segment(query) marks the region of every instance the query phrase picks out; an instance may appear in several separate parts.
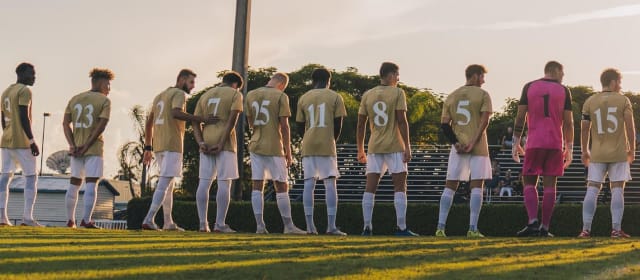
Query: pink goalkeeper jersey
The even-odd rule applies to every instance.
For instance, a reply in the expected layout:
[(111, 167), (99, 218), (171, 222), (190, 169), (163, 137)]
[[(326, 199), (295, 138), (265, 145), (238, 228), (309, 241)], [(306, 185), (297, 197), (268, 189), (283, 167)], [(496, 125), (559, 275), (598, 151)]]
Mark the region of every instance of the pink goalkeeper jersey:
[(528, 133), (526, 145), (527, 149), (537, 148), (538, 149), (556, 149), (561, 150), (563, 145), (563, 134), (562, 130), (563, 118), (563, 114), (565, 110), (572, 110), (570, 90), (555, 80), (545, 79), (540, 79), (526, 84), (523, 89), (519, 105), (528, 105), (528, 113), (527, 117)]

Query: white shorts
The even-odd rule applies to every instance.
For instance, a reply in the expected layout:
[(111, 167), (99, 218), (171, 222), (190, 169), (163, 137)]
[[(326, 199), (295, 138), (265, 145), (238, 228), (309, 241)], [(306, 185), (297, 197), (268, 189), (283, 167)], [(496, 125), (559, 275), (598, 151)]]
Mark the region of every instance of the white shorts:
[(588, 181), (603, 183), (607, 174), (610, 182), (625, 182), (631, 180), (630, 167), (627, 161), (623, 162), (609, 163), (599, 163), (591, 162), (588, 167)]
[(182, 169), (183, 157), (182, 153), (168, 151), (159, 152), (155, 153), (156, 161), (160, 172), (159, 177), (182, 177)]
[(71, 157), (70, 165), (71, 169), (71, 176), (77, 178), (99, 178), (103, 176), (103, 157), (99, 156), (84, 156), (80, 157)]
[(339, 174), (337, 164), (337, 157), (333, 156), (307, 156), (302, 158), (302, 162), (304, 174), (304, 179), (308, 179), (313, 178), (321, 180), (331, 177), (339, 177)]
[(285, 157), (281, 156), (266, 156), (250, 153), (250, 159), (252, 174), (252, 180), (273, 180), (279, 182), (288, 182), (288, 169), (286, 163)]
[(400, 152), (393, 153), (387, 153), (371, 154), (367, 154), (366, 174), (371, 173), (378, 173), (384, 175), (388, 169), (389, 174), (403, 173), (408, 171), (408, 167), (407, 163), (403, 162), (404, 157), (404, 153)]
[(14, 172), (18, 166), (22, 169), (24, 176), (32, 176), (36, 175), (36, 157), (33, 156), (30, 149), (18, 149), (0, 148), (0, 152), (2, 159), (2, 164), (1, 173), (5, 174)]
[(235, 152), (223, 151), (215, 155), (211, 155), (200, 153), (199, 178), (208, 180), (217, 178), (220, 180), (231, 180), (239, 178), (239, 175), (237, 161), (237, 155)]
[(449, 157), (446, 180), (453, 181), (485, 180), (492, 179), (492, 173), (491, 162), (489, 156), (480, 156), (468, 154), (458, 154), (456, 150), (452, 147)]

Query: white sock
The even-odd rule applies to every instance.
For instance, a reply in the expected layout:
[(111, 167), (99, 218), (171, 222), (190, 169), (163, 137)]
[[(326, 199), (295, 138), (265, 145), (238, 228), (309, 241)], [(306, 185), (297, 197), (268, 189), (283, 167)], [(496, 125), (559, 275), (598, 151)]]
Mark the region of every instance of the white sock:
[(621, 230), (621, 224), (623, 216), (624, 208), (624, 189), (620, 187), (611, 188), (611, 203), (612, 225), (612, 230)]
[(199, 184), (196, 193), (196, 198), (198, 215), (200, 224), (200, 228), (205, 229), (208, 225), (208, 221), (207, 216), (209, 200), (209, 194), (210, 188), (212, 181), (211, 179), (199, 179)]
[(363, 212), (364, 226), (366, 228), (372, 229), (372, 220), (373, 210), (375, 202), (375, 194), (373, 193), (368, 192), (364, 192), (363, 196), (362, 205)]
[(24, 208), (23, 219), (26, 221), (34, 221), (33, 214), (33, 210), (37, 196), (36, 177), (35, 175), (31, 176), (25, 176), (24, 202)]
[(307, 232), (316, 232), (316, 230), (313, 218), (314, 210), (314, 193), (316, 181), (315, 178), (304, 179), (303, 202), (304, 210), (307, 229)]
[(65, 196), (66, 214), (67, 220), (76, 221), (75, 216), (78, 198), (78, 194), (81, 186), (78, 186), (70, 184), (68, 188)]
[(218, 188), (216, 198), (217, 211), (216, 214), (216, 224), (223, 227), (226, 223), (226, 216), (228, 211), (230, 200), (230, 194), (231, 180), (217, 180)]
[(8, 218), (7, 209), (9, 194), (8, 188), (9, 182), (11, 179), (13, 175), (12, 173), (4, 173), (0, 175), (0, 222), (8, 222)]
[(395, 192), (394, 195), (394, 204), (396, 213), (397, 221), (397, 225), (400, 230), (405, 230), (407, 226), (406, 225), (406, 218), (407, 202), (407, 198), (406, 193), (402, 192)]
[(470, 225), (469, 230), (473, 231), (477, 231), (478, 229), (477, 228), (480, 211), (481, 211), (483, 195), (482, 188), (472, 188), (470, 198)]
[(85, 191), (83, 199), (84, 205), (84, 211), (83, 220), (87, 223), (91, 222), (92, 216), (93, 210), (94, 210), (97, 199), (96, 190), (97, 192), (97, 186), (95, 182), (92, 183), (89, 182), (85, 183)]
[(288, 192), (285, 192), (281, 193), (276, 193), (276, 199), (278, 207), (279, 210), (284, 223), (285, 227), (290, 227), (294, 226), (292, 222), (291, 216), (291, 212), (290, 201)]
[(446, 225), (447, 220), (449, 211), (452, 204), (455, 191), (449, 188), (444, 188), (444, 190), (442, 194), (440, 202), (439, 217), (437, 228), (440, 230), (444, 230)]
[(583, 230), (591, 231), (592, 223), (594, 215), (596, 211), (597, 205), (597, 200), (600, 190), (600, 188), (589, 186), (588, 185), (583, 203), (582, 215), (583, 213)]
[(328, 231), (332, 231), (337, 228), (335, 223), (336, 219), (337, 211), (337, 206), (338, 200), (336, 182), (336, 178), (328, 178), (323, 180), (325, 187), (325, 197), (327, 209), (328, 220), (327, 227)]
[(171, 177), (160, 177), (153, 195), (152, 202), (149, 209), (148, 213), (142, 223), (151, 224), (155, 224), (155, 217), (166, 196), (167, 190), (173, 178)]
[(264, 200), (262, 191), (253, 190), (251, 199), (252, 201), (252, 206), (257, 226), (263, 228), (265, 228), (265, 224), (263, 218), (263, 202)]
[(174, 182), (172, 181), (169, 185), (167, 191), (166, 190), (166, 195), (162, 204), (163, 212), (163, 220), (164, 226), (174, 224), (174, 222), (172, 218), (173, 196)]

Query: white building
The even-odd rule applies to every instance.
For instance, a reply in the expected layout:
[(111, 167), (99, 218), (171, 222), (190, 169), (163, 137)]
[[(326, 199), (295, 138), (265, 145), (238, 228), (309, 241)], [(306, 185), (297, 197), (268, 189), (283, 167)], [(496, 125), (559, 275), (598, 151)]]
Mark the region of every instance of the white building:
[[(44, 225), (59, 226), (66, 224), (66, 214), (65, 197), (69, 182), (70, 177), (66, 176), (39, 176), (37, 182), (38, 192), (34, 209), (34, 218)], [(110, 184), (108, 180), (100, 180), (98, 185), (97, 200), (96, 206), (92, 218), (95, 219), (113, 219), (115, 197), (120, 195), (118, 191)], [(19, 224), (22, 219), (24, 203), (24, 198), (23, 194), (25, 181), (23, 176), (14, 176), (9, 186), (8, 216), (12, 223)], [(76, 220), (78, 224), (81, 221), (83, 213), (83, 205), (84, 183), (80, 190), (76, 212)]]

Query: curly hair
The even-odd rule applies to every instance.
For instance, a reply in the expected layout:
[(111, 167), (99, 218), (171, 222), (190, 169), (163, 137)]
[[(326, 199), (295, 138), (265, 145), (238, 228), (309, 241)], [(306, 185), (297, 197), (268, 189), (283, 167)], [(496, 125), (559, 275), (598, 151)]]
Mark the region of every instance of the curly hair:
[(104, 68), (95, 68), (91, 70), (89, 75), (92, 79), (92, 81), (102, 79), (113, 80), (115, 76), (113, 72), (111, 70)]

